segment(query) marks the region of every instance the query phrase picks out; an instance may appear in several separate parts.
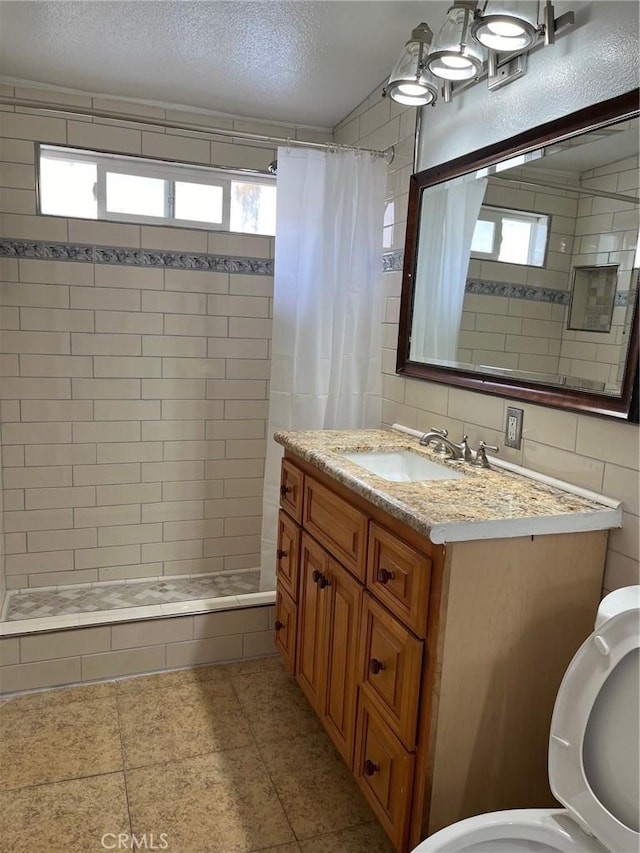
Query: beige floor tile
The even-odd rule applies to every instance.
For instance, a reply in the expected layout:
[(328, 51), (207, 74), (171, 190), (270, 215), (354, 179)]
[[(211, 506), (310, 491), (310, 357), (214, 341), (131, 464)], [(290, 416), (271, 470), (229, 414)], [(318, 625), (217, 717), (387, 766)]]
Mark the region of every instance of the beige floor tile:
[(394, 853), (394, 848), (382, 829), (377, 822), (343, 830), (300, 842), (301, 853)]
[(281, 742), (276, 741), (258, 742), (258, 748), (272, 778), (276, 780), (285, 779), (293, 774), (305, 774), (311, 771), (324, 773), (339, 772), (344, 765), (343, 760), (334, 746), (325, 730), (322, 728), (318, 731), (300, 736), (293, 728), (285, 748)]
[(286, 672), (282, 659), (279, 655), (259, 658), (225, 664), (220, 667), (232, 678), (256, 674), (263, 674), (272, 671)]
[(204, 681), (223, 680), (227, 678), (226, 667), (219, 665), (208, 665), (199, 667), (183, 669), (174, 671), (125, 679), (116, 682), (119, 694), (137, 693), (160, 689), (166, 689)]
[[(105, 849), (100, 841), (106, 833), (130, 833), (123, 773), (105, 775), (60, 782), (0, 793), (0, 847), (13, 853), (103, 853)], [(111, 835), (108, 840), (112, 844)]]
[(197, 682), (163, 690), (155, 690), (118, 695), (118, 703), (125, 767), (140, 767), (200, 755), (248, 746), (255, 748), (253, 737), (230, 682), (224, 678)]
[(307, 766), (298, 772), (282, 778), (273, 778), (273, 782), (282, 806), (298, 840), (312, 838), (316, 836), (374, 821), (374, 816), (346, 766), (346, 764), (326, 772), (319, 771), (312, 766)]
[(284, 845), (295, 840), (264, 766), (253, 748), (227, 751), (175, 762), (159, 767), (142, 768), (126, 771), (127, 785), (133, 833), (143, 832), (166, 833), (169, 844), (168, 853), (243, 853)]
[(114, 772), (122, 769), (122, 755), (115, 698), (49, 705), (20, 713), (0, 714), (0, 790), (16, 789), (26, 786)]
[(297, 843), (293, 842), (293, 843), (285, 845), (280, 845), (276, 847), (271, 847), (266, 849), (262, 847), (258, 848), (251, 853), (300, 853), (300, 848)]
[(322, 731), (322, 725), (310, 706), (308, 701), (293, 677), (281, 668), (239, 677), (232, 677), (231, 682), (257, 741), (261, 743), (272, 741), (288, 741), (294, 731), (297, 737)]

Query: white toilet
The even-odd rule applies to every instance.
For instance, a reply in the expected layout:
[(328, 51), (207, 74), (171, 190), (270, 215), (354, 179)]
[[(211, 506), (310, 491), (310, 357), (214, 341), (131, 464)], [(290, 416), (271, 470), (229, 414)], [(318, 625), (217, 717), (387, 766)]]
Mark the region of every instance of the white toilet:
[(551, 726), (549, 746), (549, 779), (553, 794), (566, 808), (508, 810), (479, 815), (456, 823), (436, 833), (418, 845), (412, 853), (597, 853), (640, 853), (640, 586), (631, 586), (613, 592), (600, 603), (594, 631), (579, 649), (570, 663), (558, 691)]

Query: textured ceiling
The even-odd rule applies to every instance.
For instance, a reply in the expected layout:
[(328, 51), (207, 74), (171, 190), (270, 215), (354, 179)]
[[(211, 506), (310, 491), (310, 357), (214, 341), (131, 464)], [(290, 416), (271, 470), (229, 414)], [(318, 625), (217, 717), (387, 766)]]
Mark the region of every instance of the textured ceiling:
[(448, 9), (448, 2), (405, 2), (401, 0), (335, 0), (331, 2), (264, 0), (209, 0), (162, 0), (81, 1), (55, 0), (0, 0), (0, 73), (10, 77), (101, 94), (174, 103), (251, 117), (331, 128), (363, 100), (387, 76), (412, 28), (425, 18), (435, 30)]

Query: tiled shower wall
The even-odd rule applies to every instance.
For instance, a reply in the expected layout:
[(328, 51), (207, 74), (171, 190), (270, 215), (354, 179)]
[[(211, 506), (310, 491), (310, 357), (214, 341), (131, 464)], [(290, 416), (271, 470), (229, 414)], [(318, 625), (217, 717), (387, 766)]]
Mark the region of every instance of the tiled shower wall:
[(464, 299), (458, 355), (460, 361), (545, 373), (557, 373), (565, 306), (552, 303), (551, 299), (535, 301), (531, 299), (511, 298), (494, 294), (495, 284), (523, 286), (545, 292), (568, 291), (570, 262), (574, 236), (577, 199), (563, 191), (544, 188), (537, 189), (516, 182), (517, 170), (510, 170), (507, 174), (514, 178), (513, 182), (489, 178), (484, 204), (550, 215), (548, 246), (544, 268), (474, 259), (469, 262), (468, 279), (485, 284), (486, 293), (467, 292)]
[[(385, 275), (385, 302), (383, 332), (383, 422), (387, 425), (398, 422), (417, 429), (433, 427), (447, 428), (454, 440), (467, 433), (473, 446), (482, 438), (488, 443), (500, 445), (502, 457), (535, 470), (623, 500), (623, 528), (610, 532), (603, 592), (640, 582), (640, 519), (638, 441), (638, 426), (550, 408), (506, 400), (496, 396), (476, 393), (444, 385), (397, 376), (395, 367), (402, 274), (400, 270), (404, 242), (409, 166), (397, 172), (390, 166), (389, 185), (396, 193), (393, 216), (387, 224), (388, 233), (393, 233), (392, 248), (397, 252), (387, 265), (394, 270)], [(415, 120), (413, 108), (402, 109), (381, 99), (381, 86), (335, 129), (336, 141), (365, 145), (374, 128), (379, 128), (387, 144), (393, 144), (393, 131), (404, 152), (409, 141), (405, 134)], [(523, 442), (520, 451), (504, 447), (504, 425), (507, 405), (514, 405), (524, 410)], [(449, 110), (455, 122), (456, 108), (454, 103), (442, 106), (443, 111)], [(425, 108), (426, 117), (431, 119), (431, 108)]]
[[(271, 314), (273, 239), (268, 237), (38, 216), (36, 212), (34, 142), (52, 143), (203, 164), (266, 169), (275, 151), (205, 135), (25, 111), (0, 111), (2, 237), (9, 256), (2, 259), (0, 349), (7, 585), (9, 589), (165, 575), (200, 573), (259, 566), (262, 481), (266, 440)], [(251, 123), (75, 95), (16, 89), (15, 96), (221, 126), (253, 130)], [(243, 257), (254, 274), (188, 268), (194, 262), (209, 264), (211, 255)], [(108, 247), (83, 262), (66, 260), (78, 247)], [(171, 266), (149, 265), (143, 250), (169, 253)], [(46, 245), (56, 244), (56, 260), (37, 259)], [(259, 124), (260, 133), (283, 135), (283, 128)], [(331, 134), (303, 131), (304, 138), (330, 138)]]
[[(620, 386), (619, 366), (623, 361), (628, 339), (627, 310), (632, 301), (634, 283), (632, 277), (640, 220), (638, 207), (624, 201), (595, 196), (581, 198), (578, 206), (575, 237), (571, 267), (618, 264), (617, 289), (619, 295), (626, 297), (626, 302), (614, 307), (610, 332), (603, 333), (563, 330), (559, 364), (559, 372), (604, 382), (607, 387)], [(621, 161), (617, 161), (582, 174), (580, 180), (583, 187), (638, 197), (640, 186), (639, 164), (637, 156)], [(638, 120), (634, 120), (637, 134)]]

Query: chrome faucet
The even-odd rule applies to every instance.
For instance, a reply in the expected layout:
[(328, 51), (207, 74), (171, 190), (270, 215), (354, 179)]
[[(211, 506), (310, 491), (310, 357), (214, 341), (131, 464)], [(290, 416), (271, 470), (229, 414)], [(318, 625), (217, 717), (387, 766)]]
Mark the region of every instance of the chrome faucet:
[(418, 442), (423, 446), (428, 446), (430, 442), (440, 443), (448, 450), (450, 454), (449, 458), (456, 460), (472, 461), (472, 453), (467, 442), (467, 436), (463, 437), (462, 442), (458, 445), (451, 441), (447, 436), (445, 431), (433, 428), (422, 435)]
[(449, 451), (449, 458), (453, 460), (463, 460), (477, 467), (490, 468), (489, 462), (486, 456), (486, 450), (498, 452), (498, 447), (487, 445), (484, 441), (480, 441), (477, 452), (472, 451), (468, 443), (468, 436), (464, 435), (460, 443), (456, 444), (449, 439), (447, 431), (435, 428), (431, 428), (428, 432), (424, 433), (419, 440), (420, 445), (427, 446), (433, 441), (436, 451)]

